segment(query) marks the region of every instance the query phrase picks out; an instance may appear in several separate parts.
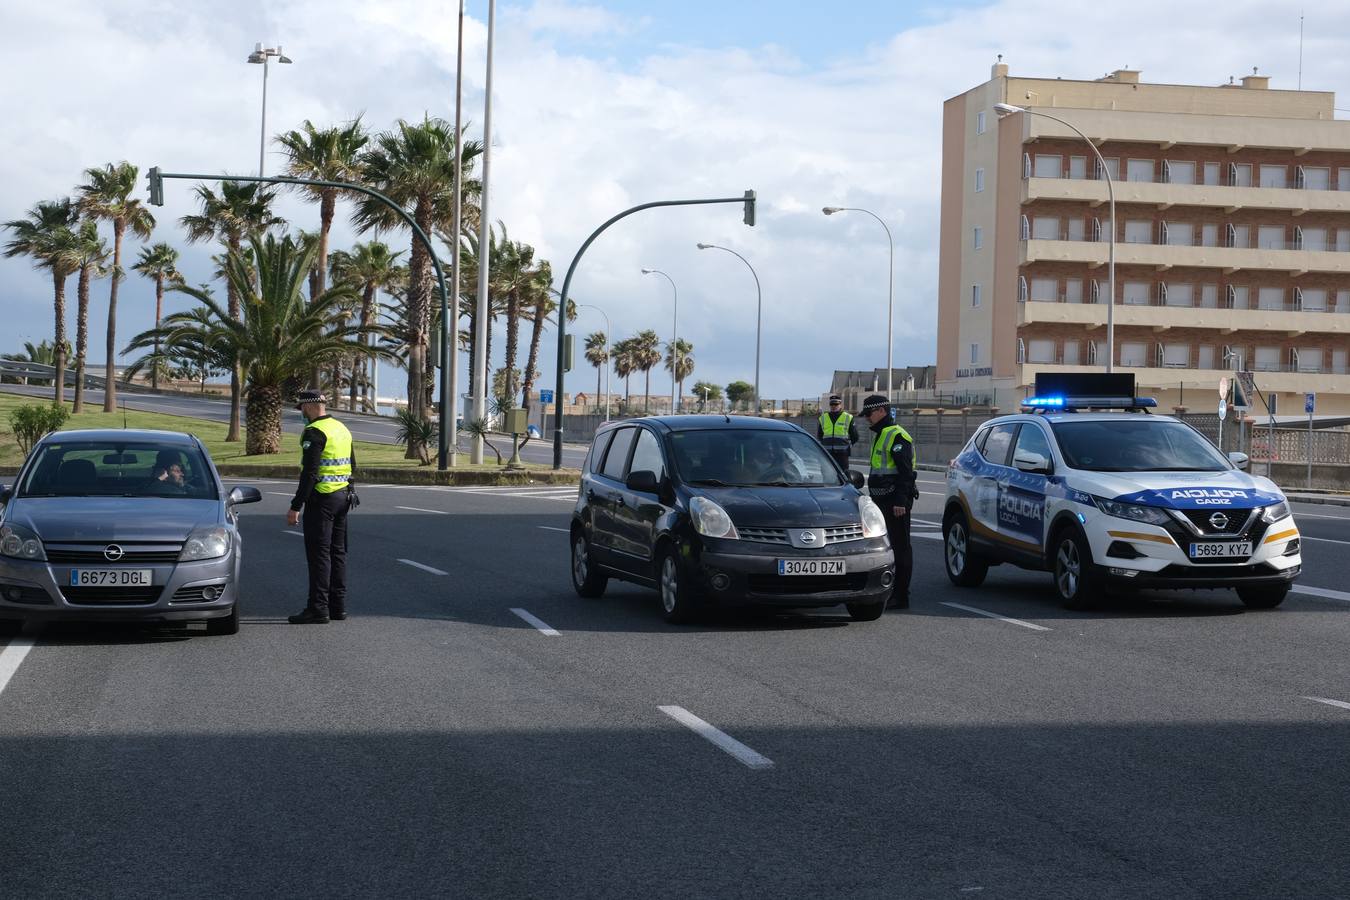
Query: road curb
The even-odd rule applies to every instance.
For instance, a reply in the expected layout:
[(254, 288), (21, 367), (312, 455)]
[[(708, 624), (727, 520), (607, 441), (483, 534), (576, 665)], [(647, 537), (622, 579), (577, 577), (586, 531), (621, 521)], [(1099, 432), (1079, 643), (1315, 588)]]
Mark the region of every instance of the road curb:
[(1290, 502), (1350, 507), (1350, 496), (1303, 494), (1292, 494), (1286, 491), (1286, 496)]

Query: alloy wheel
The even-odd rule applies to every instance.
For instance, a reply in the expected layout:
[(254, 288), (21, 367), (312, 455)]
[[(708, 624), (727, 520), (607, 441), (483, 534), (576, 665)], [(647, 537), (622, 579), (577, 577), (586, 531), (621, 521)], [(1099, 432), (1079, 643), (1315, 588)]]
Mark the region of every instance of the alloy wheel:
[(573, 543), (573, 574), (576, 585), (585, 585), (588, 574), (588, 563), (587, 544), (585, 536), (579, 536)]
[(1067, 600), (1076, 597), (1079, 587), (1081, 575), (1081, 563), (1076, 542), (1071, 539), (1065, 539), (1059, 547), (1056, 558), (1056, 581), (1062, 598)]
[(949, 527), (946, 549), (946, 553), (948, 566), (953, 575), (960, 575), (964, 572), (966, 564), (967, 548), (966, 537), (962, 525), (958, 522), (953, 522)]
[(668, 614), (672, 613), (676, 607), (679, 589), (678, 580), (678, 573), (675, 560), (672, 556), (667, 555), (662, 562), (660, 586), (661, 596), (664, 610)]

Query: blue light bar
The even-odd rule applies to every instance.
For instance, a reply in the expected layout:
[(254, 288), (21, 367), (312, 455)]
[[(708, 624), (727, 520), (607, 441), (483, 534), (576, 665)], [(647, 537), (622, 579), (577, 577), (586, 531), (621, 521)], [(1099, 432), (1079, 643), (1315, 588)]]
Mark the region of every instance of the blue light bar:
[(1141, 409), (1156, 408), (1157, 404), (1155, 398), (1119, 396), (1079, 396), (1069, 397), (1052, 395), (1048, 396), (1027, 398), (1020, 402), (1023, 408), (1072, 410), (1079, 409)]
[(1065, 406), (1065, 398), (1057, 396), (1049, 396), (1045, 397), (1038, 397), (1028, 398), (1022, 401), (1022, 407), (1047, 408), (1061, 408)]

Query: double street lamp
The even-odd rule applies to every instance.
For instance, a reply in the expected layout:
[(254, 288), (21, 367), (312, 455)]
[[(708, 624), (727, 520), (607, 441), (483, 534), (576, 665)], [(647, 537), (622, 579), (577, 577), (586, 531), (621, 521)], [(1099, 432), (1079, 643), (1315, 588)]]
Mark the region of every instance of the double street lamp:
[(672, 378), (671, 409), (672, 415), (678, 412), (678, 390), (677, 373), (679, 366), (678, 339), (678, 292), (675, 283), (671, 277), (663, 271), (650, 268), (642, 268), (641, 272), (645, 275), (657, 274), (663, 277), (670, 283), (673, 293), (674, 306), (671, 343), (672, 365)]
[(1108, 247), (1108, 300), (1107, 323), (1107, 349), (1106, 372), (1112, 372), (1114, 359), (1114, 307), (1116, 302), (1115, 281), (1115, 248), (1117, 233), (1113, 181), (1110, 171), (1096, 144), (1074, 125), (1054, 115), (1006, 103), (996, 103), (993, 108), (1000, 119), (1018, 113), (1042, 117), (1060, 123), (1082, 138), (1095, 155), (1108, 189), (1110, 232)]
[(863, 213), (872, 217), (881, 225), (886, 234), (890, 253), (888, 269), (888, 313), (886, 361), (887, 379), (887, 402), (893, 401), (893, 329), (894, 309), (893, 296), (894, 274), (894, 243), (892, 234), (885, 221), (872, 211), (861, 208), (829, 206), (822, 209), (823, 214), (828, 216), (841, 212), (851, 211)]
[(754, 412), (757, 416), (760, 411), (760, 373), (762, 322), (762, 292), (760, 282), (752, 265), (739, 253), (723, 246), (706, 243), (697, 243), (699, 250), (716, 249), (730, 253), (742, 261), (750, 271), (755, 282), (757, 294), (756, 336), (754, 387)]
[(263, 66), (262, 110), (259, 158), (259, 177), (264, 177), (264, 158), (266, 142), (266, 113), (269, 60), (274, 58), (281, 64), (291, 64), (292, 60), (283, 54), (280, 46), (265, 48), (261, 42), (255, 44), (255, 49), (247, 58), (247, 62), (251, 64), (259, 64)]

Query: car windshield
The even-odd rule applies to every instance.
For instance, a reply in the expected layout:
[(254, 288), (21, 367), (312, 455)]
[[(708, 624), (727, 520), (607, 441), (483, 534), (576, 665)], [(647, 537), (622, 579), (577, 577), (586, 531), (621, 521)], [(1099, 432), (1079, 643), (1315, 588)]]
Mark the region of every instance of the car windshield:
[(88, 441), (82, 442), (53, 442), (42, 446), (18, 492), (19, 497), (63, 497), (86, 496), (149, 497), (172, 499), (219, 499), (204, 456), (193, 446), (175, 443)]
[(843, 483), (839, 470), (814, 439), (801, 432), (752, 429), (710, 429), (704, 430), (676, 431), (671, 437), (675, 466), (682, 480), (689, 484), (715, 486), (768, 486), (801, 487), (837, 486)]
[(1053, 429), (1066, 462), (1073, 468), (1104, 472), (1166, 471), (1223, 471), (1231, 468), (1224, 456), (1200, 434), (1184, 423), (1139, 417), (1119, 420), (1095, 420), (1054, 423)]

